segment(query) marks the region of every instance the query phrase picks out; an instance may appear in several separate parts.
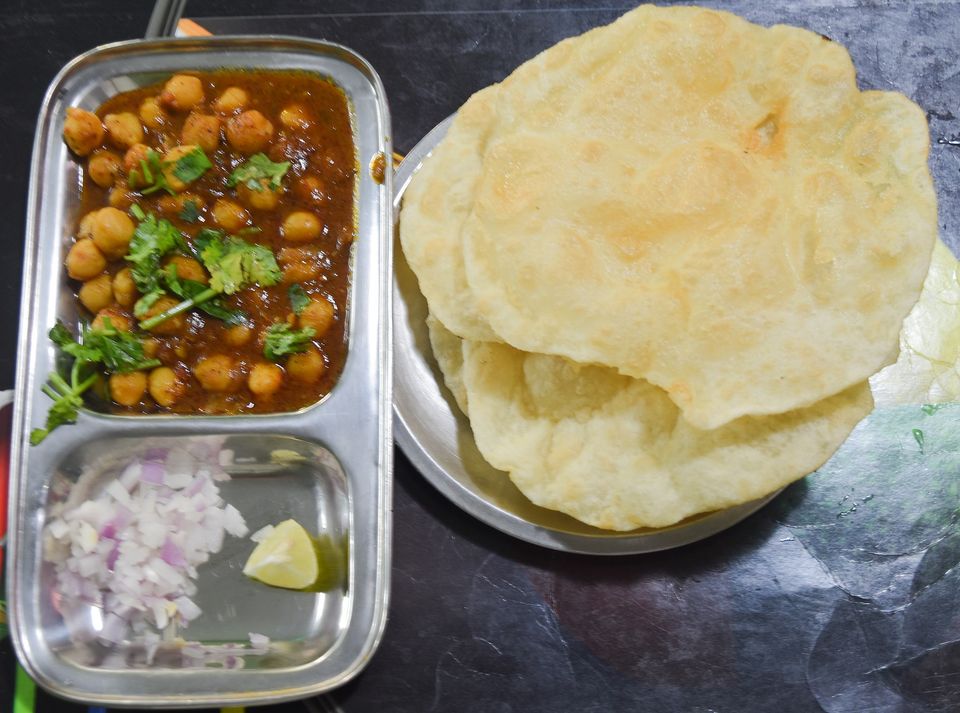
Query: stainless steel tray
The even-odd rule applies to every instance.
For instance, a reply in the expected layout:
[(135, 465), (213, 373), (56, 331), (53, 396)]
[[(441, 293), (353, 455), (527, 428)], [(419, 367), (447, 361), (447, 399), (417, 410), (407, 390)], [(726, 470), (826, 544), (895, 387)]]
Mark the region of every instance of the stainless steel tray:
[[(382, 85), (371, 65), (347, 48), (328, 43), (285, 37), (220, 37), (216, 38), (125, 42), (101, 47), (77, 58), (60, 72), (47, 93), (36, 132), (29, 200), (11, 468), (8, 592), (12, 637), (21, 662), (39, 683), (61, 697), (112, 706), (192, 707), (288, 700), (317, 693), (346, 682), (366, 665), (381, 637), (387, 610), (390, 552), (392, 471), (390, 278), (392, 255), (391, 175), (378, 185), (367, 166), (378, 153), (391, 156), (389, 115)], [(78, 170), (61, 139), (63, 116), (69, 105), (92, 109), (117, 92), (160, 81), (176, 70), (219, 68), (299, 69), (328, 76), (344, 90), (351, 106), (359, 171), (357, 221), (348, 312), (349, 353), (338, 384), (322, 402), (296, 413), (264, 416), (194, 417), (181, 416), (123, 417), (84, 411), (75, 425), (63, 427), (36, 448), (28, 444), (30, 428), (42, 424), (50, 402), (39, 389), (57, 360), (45, 334), (58, 318), (75, 324), (78, 312), (62, 267), (78, 206)], [(251, 631), (269, 636), (274, 644), (269, 655), (248, 657), (242, 670), (186, 669), (166, 663), (133, 667), (90, 659), (68, 636), (51, 602), (49, 567), (42, 562), (41, 533), (55, 487), (74, 482), (81, 471), (109, 467), (109, 461), (159, 442), (220, 439), (241, 454), (223, 491), (254, 528), (289, 517), (346, 535), (349, 584), (342, 593), (315, 594), (275, 590), (246, 580), (240, 570), (251, 543), (235, 541), (201, 571), (199, 602), (205, 613), (181, 635), (207, 643), (243, 642)], [(299, 453), (299, 459), (278, 464), (269, 455), (278, 448)]]
[[(418, 288), (417, 279), (409, 267), (395, 238), (395, 264), (393, 309), (395, 360), (394, 414), (397, 444), (429, 482), (461, 509), (497, 529), (522, 540), (556, 550), (601, 555), (620, 555), (650, 552), (686, 545), (729, 528), (764, 506), (780, 492), (726, 510), (700, 515), (667, 528), (637, 530), (625, 533), (600, 530), (561, 513), (536, 506), (515, 487), (506, 474), (489, 466), (477, 450), (467, 418), (462, 414), (445, 386), (432, 356), (425, 323), (428, 307)], [(396, 173), (394, 207), (398, 223), (403, 193), (418, 168), (445, 135), (453, 119), (452, 115), (428, 133), (406, 157)]]

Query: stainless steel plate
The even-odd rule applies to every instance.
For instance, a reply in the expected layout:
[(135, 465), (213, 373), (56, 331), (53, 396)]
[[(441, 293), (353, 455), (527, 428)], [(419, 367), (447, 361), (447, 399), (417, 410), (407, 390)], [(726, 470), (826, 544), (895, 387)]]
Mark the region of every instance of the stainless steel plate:
[[(478, 453), (468, 421), (455, 404), (432, 357), (425, 322), (427, 306), (395, 236), (395, 269), (393, 311), (394, 333), (394, 404), (396, 441), (408, 458), (430, 483), (461, 509), (506, 534), (556, 550), (602, 555), (620, 555), (650, 552), (686, 545), (731, 527), (770, 502), (778, 493), (722, 511), (694, 517), (668, 528), (613, 532), (591, 527), (569, 516), (534, 505), (513, 484), (505, 473), (493, 469)], [(403, 194), (413, 175), (446, 133), (454, 117), (450, 117), (433, 129), (405, 158), (395, 176), (395, 224), (399, 223), (399, 209)]]
[[(213, 38), (126, 42), (99, 48), (70, 62), (51, 84), (38, 122), (30, 187), (11, 467), (8, 591), (12, 635), (20, 660), (32, 676), (58, 696), (111, 706), (196, 707), (243, 705), (305, 697), (342, 684), (360, 671), (374, 653), (385, 623), (389, 582), (392, 457), (392, 362), (389, 285), (392, 255), (392, 176), (377, 184), (367, 166), (378, 154), (391, 155), (389, 114), (380, 80), (368, 62), (340, 45), (295, 38), (263, 37), (219, 37)], [(67, 106), (92, 109), (117, 93), (163, 80), (175, 71), (223, 68), (297, 69), (328, 77), (343, 89), (350, 104), (358, 165), (356, 227), (348, 305), (348, 355), (338, 383), (323, 401), (296, 413), (256, 416), (116, 416), (84, 410), (75, 425), (62, 427), (37, 447), (28, 446), (30, 429), (42, 423), (50, 403), (39, 387), (56, 365), (56, 355), (45, 334), (57, 319), (76, 324), (78, 309), (62, 267), (79, 205), (79, 168), (60, 139)], [(143, 450), (148, 443), (225, 442), (242, 457), (222, 492), (244, 514), (251, 528), (290, 517), (346, 541), (347, 588), (335, 594), (286, 592), (255, 585), (239, 573), (251, 543), (233, 540), (200, 573), (198, 600), (205, 613), (179, 635), (205, 644), (242, 644), (250, 631), (268, 636), (274, 644), (267, 655), (246, 657), (244, 669), (188, 668), (160, 655), (151, 665), (126, 656), (137, 642), (123, 642), (115, 656), (104, 657), (66, 633), (62, 604), (52, 596), (51, 568), (42, 557), (42, 529), (58, 496), (85, 472), (103, 479), (116, 477), (116, 458)], [(102, 617), (88, 605), (78, 618), (96, 633)], [(297, 454), (296, 462), (278, 466), (270, 454), (279, 449)]]

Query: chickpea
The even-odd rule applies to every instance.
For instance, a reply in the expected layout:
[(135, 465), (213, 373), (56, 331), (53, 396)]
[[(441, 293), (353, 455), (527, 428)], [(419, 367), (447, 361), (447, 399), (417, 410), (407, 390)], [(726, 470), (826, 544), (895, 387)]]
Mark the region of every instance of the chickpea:
[(157, 97), (149, 97), (142, 102), (139, 108), (139, 116), (144, 125), (153, 129), (160, 129), (168, 122), (169, 118), (161, 106)]
[(233, 359), (226, 355), (214, 355), (201, 360), (193, 368), (193, 373), (203, 388), (207, 391), (222, 392), (234, 390), (239, 386), (238, 381), (241, 376)]
[(124, 112), (117, 114), (109, 114), (104, 117), (104, 123), (110, 141), (119, 148), (126, 149), (136, 144), (144, 142), (144, 131), (137, 116), (129, 112)]
[(282, 235), (287, 240), (297, 242), (302, 242), (314, 240), (320, 236), (322, 230), (322, 226), (318, 217), (312, 213), (304, 211), (296, 211), (287, 215), (282, 224)]
[(326, 366), (322, 355), (317, 348), (311, 346), (307, 351), (291, 355), (286, 362), (286, 372), (293, 380), (308, 384), (316, 383), (322, 377), (326, 370)]
[(168, 266), (173, 265), (176, 269), (177, 276), (182, 279), (190, 280), (204, 284), (208, 284), (209, 279), (202, 265), (196, 260), (190, 257), (177, 255), (169, 259), (167, 263)]
[(327, 191), (326, 184), (317, 176), (307, 175), (298, 180), (294, 187), (294, 192), (299, 199), (317, 205), (322, 205), (328, 202), (329, 198)]
[(204, 209), (206, 204), (203, 198), (188, 192), (175, 195), (167, 195), (160, 198), (157, 202), (157, 207), (160, 213), (171, 215), (177, 215), (185, 209), (186, 204), (192, 202), (198, 213)]
[(87, 280), (97, 276), (105, 270), (107, 265), (107, 260), (91, 238), (84, 238), (76, 241), (67, 254), (65, 264), (69, 277), (78, 280)]
[(126, 307), (132, 307), (140, 296), (132, 276), (132, 272), (130, 268), (123, 268), (113, 276), (112, 287), (114, 297), (119, 305)]
[(253, 336), (254, 332), (251, 328), (245, 325), (235, 325), (228, 328), (224, 334), (224, 339), (227, 344), (234, 347), (239, 347), (248, 343)]
[(267, 398), (273, 395), (280, 387), (283, 381), (283, 371), (278, 365), (265, 362), (261, 362), (254, 365), (248, 376), (248, 387), (255, 397), (262, 397)]
[(85, 282), (81, 287), (78, 293), (78, 297), (82, 305), (91, 313), (96, 313), (110, 306), (113, 302), (113, 295), (110, 275), (105, 273)]
[(109, 327), (119, 332), (130, 332), (133, 327), (132, 321), (128, 314), (121, 309), (116, 307), (108, 307), (98, 311), (94, 319), (91, 324), (91, 328), (97, 330), (103, 330), (107, 328), (107, 323), (109, 320)]
[(142, 371), (135, 371), (126, 373), (113, 373), (108, 380), (112, 400), (123, 406), (131, 407), (137, 405), (142, 399), (147, 389), (148, 379), (146, 373)]
[(282, 187), (277, 190), (270, 189), (269, 182), (265, 179), (260, 180), (261, 190), (252, 190), (244, 183), (239, 184), (237, 188), (237, 195), (245, 204), (254, 209), (264, 211), (270, 211), (277, 207), (282, 191)]
[(315, 337), (321, 337), (327, 332), (334, 321), (335, 315), (335, 310), (333, 305), (325, 299), (319, 298), (312, 298), (309, 303), (298, 316), (298, 321), (301, 328), (310, 327), (314, 329), (315, 333)]
[(304, 129), (310, 126), (311, 122), (307, 113), (301, 105), (295, 104), (284, 108), (280, 114), (280, 121), (283, 126), (288, 129)]
[[(181, 333), (184, 329), (186, 325), (186, 317), (184, 313), (180, 313), (161, 322), (150, 329), (151, 333), (162, 335), (175, 335)], [(158, 315), (179, 304), (178, 300), (168, 296), (162, 296), (150, 307), (143, 318), (146, 319)]]
[(220, 119), (216, 116), (200, 114), (192, 111), (184, 123), (181, 135), (182, 144), (194, 144), (199, 146), (208, 153), (215, 151), (219, 143), (220, 137)]
[(149, 392), (154, 401), (162, 407), (171, 407), (183, 393), (186, 385), (180, 380), (174, 370), (168, 367), (160, 366), (150, 372), (148, 383)]
[(320, 267), (316, 255), (313, 251), (303, 248), (281, 248), (277, 254), (277, 259), (282, 271), (282, 282), (287, 283), (308, 281), (317, 278), (320, 273)]
[(120, 258), (126, 253), (135, 230), (134, 222), (125, 212), (113, 207), (106, 207), (97, 211), (91, 226), (93, 240), (97, 246), (106, 257), (112, 259)]
[(79, 156), (86, 156), (99, 146), (103, 140), (104, 134), (104, 128), (99, 118), (93, 113), (74, 107), (69, 107), (66, 111), (63, 133), (64, 140), (70, 150)]
[(247, 92), (241, 88), (235, 87), (228, 87), (217, 99), (214, 104), (214, 109), (218, 112), (226, 114), (232, 113), (245, 107), (249, 100)]
[(127, 210), (135, 201), (136, 196), (128, 190), (126, 184), (119, 184), (110, 190), (108, 198), (109, 205), (114, 208), (121, 210)]
[(129, 186), (137, 191), (147, 186), (147, 181), (142, 167), (147, 161), (148, 154), (151, 149), (146, 144), (138, 143), (129, 148), (124, 155), (123, 162), (123, 168), (127, 175), (127, 181)]
[(168, 151), (163, 158), (164, 164), (163, 173), (170, 188), (177, 192), (183, 191), (188, 184), (176, 176), (175, 170), (177, 161), (198, 148), (196, 145), (181, 145), (173, 148)]
[(123, 167), (128, 176), (135, 171), (139, 171), (141, 161), (146, 161), (150, 147), (142, 143), (137, 143), (130, 147), (124, 155), (123, 162)]
[(142, 340), (144, 356), (149, 359), (156, 358), (160, 348), (160, 342), (156, 339), (149, 337)]
[(160, 96), (160, 102), (176, 111), (186, 111), (204, 100), (204, 90), (203, 85), (199, 78), (188, 75), (175, 75), (167, 81)]
[(242, 154), (253, 154), (263, 150), (273, 136), (274, 128), (271, 122), (257, 110), (248, 110), (230, 119), (227, 123), (226, 131), (227, 139), (231, 147)]
[(93, 233), (92, 227), (95, 221), (96, 214), (99, 210), (93, 210), (84, 215), (79, 224), (76, 237), (78, 240), (83, 239), (92, 239)]
[(120, 160), (117, 155), (109, 151), (97, 151), (89, 158), (87, 168), (88, 174), (93, 182), (99, 186), (106, 188), (112, 186), (119, 171), (120, 167)]
[(217, 225), (230, 232), (236, 232), (250, 223), (250, 216), (246, 209), (237, 203), (228, 199), (218, 199), (214, 205), (212, 211), (213, 218)]

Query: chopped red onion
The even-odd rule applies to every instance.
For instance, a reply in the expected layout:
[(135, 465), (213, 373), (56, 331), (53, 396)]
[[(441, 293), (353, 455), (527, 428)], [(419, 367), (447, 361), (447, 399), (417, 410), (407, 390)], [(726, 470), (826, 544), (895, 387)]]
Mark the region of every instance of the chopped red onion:
[(106, 565), (108, 570), (112, 572), (115, 571), (116, 563), (120, 552), (119, 545), (115, 545), (108, 555), (106, 559)]
[(155, 485), (163, 485), (166, 472), (163, 463), (149, 461), (142, 464), (140, 475), (140, 481)]
[(164, 448), (147, 448), (144, 454), (144, 460), (149, 461), (156, 461), (161, 462), (165, 460), (170, 449)]
[(164, 562), (174, 567), (186, 567), (188, 563), (181, 548), (167, 536), (161, 548), (160, 555)]
[[(218, 465), (220, 451), (207, 445), (189, 452), (186, 448), (147, 449), (142, 460), (131, 461), (96, 497), (78, 503), (67, 500), (59, 515), (45, 527), (44, 558), (54, 564), (57, 579), (53, 595), (74, 640), (96, 637), (107, 643), (119, 644), (129, 637), (142, 643), (148, 663), (154, 659), (160, 639), (149, 627), (166, 628), (169, 623), (185, 626), (202, 614), (195, 602), (197, 568), (220, 551), (226, 531), (241, 537), (247, 529), (240, 512), (223, 502), (214, 478), (227, 476)], [(102, 626), (98, 615), (94, 621), (77, 613), (67, 623), (67, 612), (87, 612), (103, 610)]]
[(268, 648), (270, 644), (270, 638), (265, 635), (253, 632), (249, 632), (248, 636), (252, 647), (257, 648)]

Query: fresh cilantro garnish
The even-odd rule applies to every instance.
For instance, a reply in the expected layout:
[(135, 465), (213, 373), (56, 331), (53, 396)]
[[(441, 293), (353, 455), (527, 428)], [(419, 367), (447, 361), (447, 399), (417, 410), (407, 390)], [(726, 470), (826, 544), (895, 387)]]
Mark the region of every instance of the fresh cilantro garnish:
[(178, 217), (183, 220), (190, 223), (195, 223), (199, 217), (199, 210), (196, 201), (190, 200), (185, 201), (181, 210), (178, 214)]
[(85, 329), (83, 333), (83, 341), (81, 346), (86, 352), (89, 361), (102, 363), (109, 373), (122, 373), (160, 366), (160, 360), (146, 358), (141, 339), (132, 333), (114, 328), (109, 318), (105, 318), (103, 327), (99, 329)]
[(196, 298), (205, 293), (209, 287), (200, 282), (178, 277), (176, 264), (170, 264), (164, 271), (164, 278), (169, 291), (184, 300), (194, 300), (197, 308), (214, 317), (222, 320), (229, 324), (238, 324), (246, 322), (247, 316), (243, 311), (227, 307), (221, 299), (214, 297), (201, 302), (196, 302)]
[(143, 210), (138, 204), (134, 203), (130, 207), (129, 211), (131, 215), (139, 221), (143, 221), (146, 217), (146, 214)]
[(131, 271), (133, 279), (142, 296), (134, 307), (135, 316), (142, 317), (163, 294), (164, 290), (161, 281), (161, 259), (172, 250), (190, 251), (184, 237), (174, 225), (165, 219), (157, 219), (152, 213), (141, 219), (130, 242), (129, 251), (124, 259), (132, 264)]
[(232, 236), (206, 242), (200, 253), (201, 260), (211, 276), (210, 287), (220, 293), (232, 294), (250, 283), (254, 283), (264, 286), (271, 286), (280, 281), (281, 273), (272, 251), (265, 246), (248, 242)]
[(212, 165), (203, 150), (198, 145), (188, 153), (176, 160), (173, 167), (173, 174), (176, 178), (185, 183), (190, 183), (202, 176)]
[(288, 295), (294, 314), (300, 315), (311, 300), (303, 288), (299, 284), (295, 283), (288, 288)]
[(290, 166), (290, 162), (282, 162), (278, 163), (272, 162), (264, 153), (256, 153), (245, 162), (237, 167), (230, 175), (227, 181), (228, 187), (233, 187), (242, 182), (251, 190), (259, 191), (263, 189), (262, 181), (267, 179), (270, 190), (276, 190), (280, 188), (282, 178)]
[(306, 351), (315, 332), (314, 328), (308, 327), (299, 330), (292, 328), (288, 323), (274, 323), (265, 332), (264, 353), (266, 358), (276, 362), (282, 357), (287, 355)]
[(32, 446), (42, 442), (50, 432), (60, 425), (75, 422), (79, 411), (83, 404), (83, 393), (95, 383), (99, 376), (96, 372), (83, 376), (95, 364), (102, 364), (108, 373), (120, 373), (160, 366), (160, 360), (146, 358), (141, 340), (133, 334), (115, 329), (108, 317), (100, 329), (84, 328), (81, 342), (75, 341), (67, 328), (59, 321), (49, 332), (50, 339), (66, 353), (74, 358), (68, 381), (57, 372), (51, 374), (42, 389), (54, 402), (49, 410), (44, 428), (33, 429), (30, 438)]
[(42, 388), (43, 392), (54, 401), (48, 412), (44, 428), (36, 428), (31, 431), (30, 439), (31, 445), (36, 445), (43, 441), (54, 429), (61, 425), (76, 422), (79, 410), (83, 405), (82, 394), (96, 382), (99, 376), (95, 373), (81, 379), (80, 361), (76, 360), (72, 368), (69, 383), (58, 373), (54, 372), (50, 376), (47, 383)]
[(210, 284), (201, 291), (192, 292), (187, 296), (187, 288), (183, 288), (185, 299), (175, 306), (142, 322), (142, 329), (150, 329), (160, 323), (195, 306), (199, 306), (223, 294), (229, 295), (251, 284), (271, 286), (280, 281), (281, 273), (271, 250), (265, 246), (249, 243), (236, 237), (224, 235), (222, 231), (203, 228), (194, 239), (195, 250), (204, 266), (211, 276)]
[(164, 190), (172, 195), (176, 192), (170, 187), (164, 174), (164, 163), (161, 161), (158, 153), (152, 149), (149, 149), (146, 154), (146, 159), (141, 159), (139, 163), (140, 167), (139, 174), (139, 178), (146, 187), (140, 190), (142, 195), (149, 195), (160, 190)]

